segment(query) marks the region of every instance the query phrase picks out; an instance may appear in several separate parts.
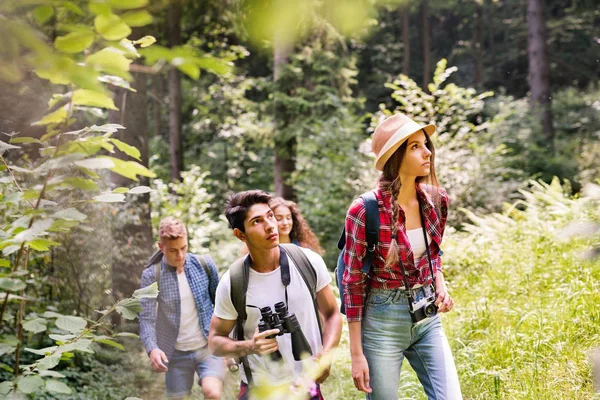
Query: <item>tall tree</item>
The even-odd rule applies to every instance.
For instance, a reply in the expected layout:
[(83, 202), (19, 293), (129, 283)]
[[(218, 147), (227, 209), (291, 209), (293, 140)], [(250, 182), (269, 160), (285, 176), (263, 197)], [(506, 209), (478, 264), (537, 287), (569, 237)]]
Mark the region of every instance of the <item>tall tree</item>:
[[(136, 199), (125, 204), (115, 220), (113, 227), (113, 235), (116, 245), (112, 255), (112, 293), (115, 300), (119, 300), (130, 296), (139, 286), (139, 279), (145, 263), (152, 251), (152, 233), (149, 198), (148, 194), (136, 195)], [(123, 89), (117, 89), (115, 93), (115, 104), (119, 107), (119, 111), (111, 111), (109, 117), (112, 122), (123, 125), (126, 129), (119, 131), (113, 136), (129, 145), (137, 148), (140, 152), (140, 163), (147, 168), (149, 155), (148, 147), (147, 96), (147, 75), (139, 73), (134, 73), (135, 80), (131, 85), (137, 92), (133, 92)], [(111, 180), (116, 187), (131, 186), (131, 180), (120, 175), (112, 173)], [(148, 178), (142, 178), (139, 185), (148, 185)], [(118, 158), (127, 159), (124, 153), (117, 153)], [(118, 323), (120, 316), (115, 314), (113, 322)]]
[(554, 133), (553, 133), (550, 88), (546, 20), (545, 8), (543, 0), (528, 0), (527, 7), (528, 47), (529, 73), (529, 82), (531, 94), (530, 99), (532, 110), (540, 117), (547, 145), (552, 146)]
[(475, 1), (475, 9), (473, 33), (472, 43), (473, 61), (473, 86), (477, 88), (481, 87), (483, 79), (483, 8), (479, 1)]
[(409, 5), (407, 4), (401, 8), (402, 30), (403, 57), (403, 66), (402, 73), (407, 76), (409, 76), (410, 60), (410, 43), (409, 20)]
[[(274, 148), (275, 156), (274, 177), (275, 189), (277, 196), (294, 201), (296, 200), (296, 194), (293, 186), (290, 182), (291, 177), (296, 168), (296, 157), (297, 139), (295, 134), (285, 134), (289, 131), (288, 126), (287, 113), (277, 113), (278, 108), (277, 101), (277, 93), (275, 93), (275, 119), (277, 132), (275, 133)], [(290, 46), (276, 39), (274, 45), (273, 74), (274, 81), (277, 83), (281, 76), (283, 70), (289, 61)]]
[(423, 36), (422, 40), (423, 52), (423, 87), (426, 91), (431, 78), (431, 66), (430, 39), (430, 34), (429, 11), (429, 0), (423, 0), (422, 5), (422, 32)]
[[(181, 74), (175, 66), (170, 66), (169, 73), (169, 120), (170, 142), (171, 177), (173, 181), (180, 180), (181, 172), (184, 167), (183, 163), (182, 140), (182, 130), (181, 107), (182, 103), (181, 82)], [(181, 23), (182, 7), (181, 0), (170, 0), (168, 11), (168, 43), (170, 48), (181, 45), (182, 41), (181, 36)]]

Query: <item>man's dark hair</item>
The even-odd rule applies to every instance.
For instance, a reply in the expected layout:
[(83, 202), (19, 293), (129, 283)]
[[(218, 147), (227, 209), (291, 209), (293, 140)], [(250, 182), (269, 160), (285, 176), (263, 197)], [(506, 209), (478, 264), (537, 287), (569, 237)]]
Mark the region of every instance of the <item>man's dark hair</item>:
[(246, 191), (235, 193), (227, 199), (225, 209), (225, 215), (232, 230), (236, 228), (245, 233), (244, 226), (244, 220), (246, 219), (248, 210), (255, 204), (266, 204), (268, 205), (272, 198), (272, 196), (266, 192), (261, 190), (250, 190)]

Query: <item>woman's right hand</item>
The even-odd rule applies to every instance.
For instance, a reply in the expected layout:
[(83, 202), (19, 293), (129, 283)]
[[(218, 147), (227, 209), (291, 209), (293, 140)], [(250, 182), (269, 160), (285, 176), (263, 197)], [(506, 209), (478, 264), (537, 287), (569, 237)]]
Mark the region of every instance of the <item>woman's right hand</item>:
[(352, 376), (354, 383), (355, 387), (359, 390), (366, 393), (371, 393), (372, 391), (370, 386), (369, 369), (368, 364), (366, 358), (363, 354), (358, 355), (351, 355), (352, 371)]

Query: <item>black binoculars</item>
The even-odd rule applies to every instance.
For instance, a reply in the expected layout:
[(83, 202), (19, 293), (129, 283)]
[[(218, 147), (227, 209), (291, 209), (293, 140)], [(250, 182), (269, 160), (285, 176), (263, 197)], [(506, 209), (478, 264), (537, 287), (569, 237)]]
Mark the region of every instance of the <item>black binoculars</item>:
[[(302, 330), (295, 314), (289, 312), (284, 302), (279, 302), (274, 305), (275, 313), (273, 313), (271, 307), (268, 306), (260, 308), (261, 316), (261, 320), (258, 325), (259, 332), (263, 332), (272, 329), (279, 329), (279, 334), (268, 336), (269, 339), (286, 334), (291, 333), (292, 349), (294, 360), (299, 361), (305, 358), (312, 356), (312, 350)], [(270, 354), (273, 360), (278, 361), (283, 357), (278, 350)]]

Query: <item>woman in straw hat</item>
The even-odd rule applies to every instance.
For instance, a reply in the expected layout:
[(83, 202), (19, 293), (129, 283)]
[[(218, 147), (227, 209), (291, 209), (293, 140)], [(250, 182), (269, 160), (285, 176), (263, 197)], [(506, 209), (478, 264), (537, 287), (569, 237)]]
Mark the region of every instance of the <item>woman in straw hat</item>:
[(349, 209), (346, 220), (346, 248), (344, 261), (347, 266), (343, 280), (347, 289), (344, 298), (349, 329), (353, 379), (356, 388), (367, 393), (367, 399), (397, 399), (401, 365), (405, 357), (415, 371), (429, 399), (462, 399), (456, 368), (438, 313), (449, 312), (453, 306), (453, 301), (447, 290), (442, 271), (440, 247), (447, 217), (449, 201), (448, 195), (439, 186), (435, 173), (435, 150), (429, 138), (435, 133), (435, 125), (421, 126), (403, 114), (395, 114), (382, 122), (375, 130), (372, 141), (372, 148), (376, 156), (375, 167), (382, 172), (374, 193), (377, 200), (380, 224), (378, 242), (374, 250), (370, 273), (362, 273), (362, 260), (367, 251), (365, 227), (366, 211), (363, 198), (356, 199)]

